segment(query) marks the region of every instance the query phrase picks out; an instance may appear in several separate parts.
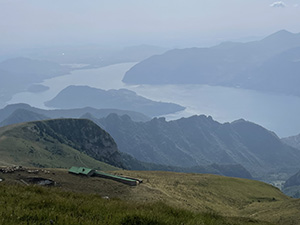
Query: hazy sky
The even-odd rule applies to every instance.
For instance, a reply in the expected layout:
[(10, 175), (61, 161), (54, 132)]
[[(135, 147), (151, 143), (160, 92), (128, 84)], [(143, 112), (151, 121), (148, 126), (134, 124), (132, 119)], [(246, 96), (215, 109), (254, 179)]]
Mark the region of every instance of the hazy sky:
[(0, 51), (12, 48), (23, 48), (39, 46), (72, 44), (117, 44), (123, 45), (144, 44), (152, 44), (171, 47), (176, 46), (182, 47), (191, 46), (200, 46), (204, 44), (233, 39), (237, 39), (250, 36), (264, 36), (281, 29), (286, 29), (292, 32), (300, 33), (300, 0), (271, 1), (266, 0), (135, 0), (14, 0), (0, 0)]

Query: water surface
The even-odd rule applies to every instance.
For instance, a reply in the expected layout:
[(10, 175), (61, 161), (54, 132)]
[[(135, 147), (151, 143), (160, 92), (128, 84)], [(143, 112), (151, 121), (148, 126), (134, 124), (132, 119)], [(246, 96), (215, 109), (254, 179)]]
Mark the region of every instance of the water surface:
[(185, 111), (169, 115), (164, 115), (168, 120), (199, 114), (211, 115), (216, 120), (220, 122), (229, 122), (241, 118), (257, 123), (275, 132), (282, 137), (293, 135), (300, 133), (300, 98), (295, 96), (282, 95), (235, 88), (201, 85), (126, 85), (121, 81), (126, 71), (136, 63), (123, 63), (97, 69), (79, 70), (74, 71), (70, 74), (46, 80), (40, 84), (50, 87), (49, 90), (42, 93), (35, 93), (25, 92), (14, 95), (9, 104), (23, 102), (36, 107), (45, 108), (44, 102), (49, 100), (56, 96), (61, 90), (70, 85), (86, 85), (107, 90), (114, 89), (126, 88), (134, 91), (140, 95), (157, 101), (172, 102), (187, 107)]

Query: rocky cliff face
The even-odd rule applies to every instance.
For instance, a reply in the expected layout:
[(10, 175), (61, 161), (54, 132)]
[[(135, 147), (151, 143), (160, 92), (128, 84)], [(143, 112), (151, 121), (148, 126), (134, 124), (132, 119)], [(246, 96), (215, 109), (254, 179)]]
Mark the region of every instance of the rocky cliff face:
[(289, 137), (283, 138), (282, 139), (283, 142), (292, 147), (296, 148), (300, 150), (300, 134), (298, 135)]
[(82, 119), (56, 119), (50, 120), (38, 121), (12, 125), (0, 128), (0, 151), (1, 157), (0, 162), (9, 163), (7, 164), (43, 167), (67, 167), (77, 165), (97, 168), (101, 168), (102, 162), (118, 167), (125, 168), (121, 154), (118, 150), (116, 143), (110, 135), (90, 120)]
[(62, 143), (66, 144), (80, 151), (85, 153), (95, 159), (101, 161), (108, 163), (115, 166), (122, 167), (121, 156), (119, 152), (116, 144), (112, 137), (105, 131), (99, 127), (91, 121), (82, 119), (56, 119), (52, 120), (32, 122), (35, 124), (34, 129), (42, 136), (45, 134), (49, 135), (58, 140)]

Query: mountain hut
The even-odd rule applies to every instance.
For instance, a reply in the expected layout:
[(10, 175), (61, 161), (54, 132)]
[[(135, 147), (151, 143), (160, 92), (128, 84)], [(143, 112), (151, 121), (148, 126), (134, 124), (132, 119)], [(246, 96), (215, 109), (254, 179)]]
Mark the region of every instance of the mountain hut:
[(82, 175), (90, 177), (91, 176), (101, 177), (102, 178), (109, 179), (126, 184), (132, 186), (136, 186), (143, 181), (134, 178), (130, 178), (119, 176), (106, 173), (97, 171), (89, 168), (83, 167), (76, 167), (74, 166), (69, 169), (69, 173), (77, 175)]
[(95, 171), (95, 170), (89, 168), (83, 167), (76, 167), (74, 166), (69, 169), (69, 173), (70, 173), (78, 175), (82, 175), (87, 176), (89, 177), (94, 175)]

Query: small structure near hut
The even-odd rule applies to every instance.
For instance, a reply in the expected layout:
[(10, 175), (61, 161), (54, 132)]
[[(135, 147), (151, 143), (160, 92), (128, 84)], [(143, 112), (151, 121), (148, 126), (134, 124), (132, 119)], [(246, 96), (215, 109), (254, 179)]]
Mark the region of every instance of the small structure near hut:
[(102, 172), (97, 171), (89, 168), (81, 167), (74, 167), (74, 166), (69, 169), (69, 173), (75, 174), (78, 175), (82, 175), (90, 177), (91, 176), (99, 177), (107, 179), (109, 179), (126, 184), (132, 186), (137, 186), (140, 182), (141, 184), (142, 180), (133, 178), (124, 177), (110, 174)]
[(12, 173), (16, 172), (25, 171), (26, 169), (21, 166), (13, 166), (9, 167), (2, 167), (0, 168), (0, 172), (5, 173)]
[(94, 175), (95, 176), (108, 179), (114, 180), (131, 186), (136, 186), (140, 183), (139, 182), (137, 179), (122, 177), (123, 176), (112, 175), (107, 173), (101, 172), (96, 171)]
[(41, 186), (56, 186), (56, 182), (53, 180), (40, 177), (29, 177), (24, 179), (25, 181), (25, 183), (33, 184)]

